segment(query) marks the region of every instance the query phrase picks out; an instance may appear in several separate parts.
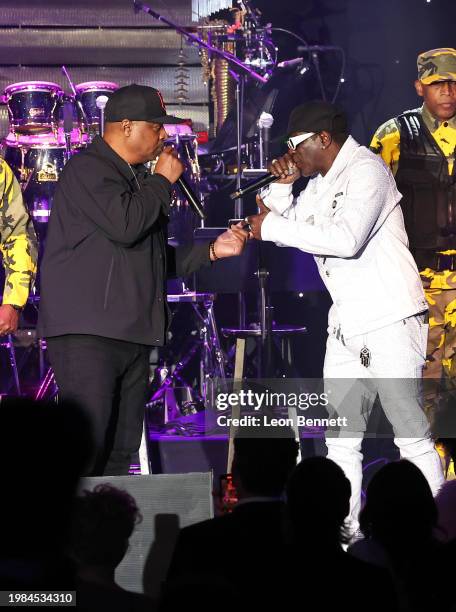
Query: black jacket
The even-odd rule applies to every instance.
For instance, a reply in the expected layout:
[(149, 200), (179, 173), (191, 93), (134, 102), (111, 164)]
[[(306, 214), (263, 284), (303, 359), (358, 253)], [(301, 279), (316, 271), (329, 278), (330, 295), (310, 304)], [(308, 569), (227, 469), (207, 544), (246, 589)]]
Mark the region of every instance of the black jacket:
[(167, 276), (184, 276), (210, 263), (208, 243), (174, 248), (167, 245), (166, 232), (170, 202), (171, 184), (164, 176), (149, 174), (144, 166), (139, 165), (132, 168), (99, 136), (87, 149), (73, 156), (63, 170), (54, 198), (45, 250), (41, 268), (41, 297), (38, 330), (41, 337), (49, 337), (67, 334), (91, 334), (148, 345), (163, 345), (169, 316), (165, 285)]

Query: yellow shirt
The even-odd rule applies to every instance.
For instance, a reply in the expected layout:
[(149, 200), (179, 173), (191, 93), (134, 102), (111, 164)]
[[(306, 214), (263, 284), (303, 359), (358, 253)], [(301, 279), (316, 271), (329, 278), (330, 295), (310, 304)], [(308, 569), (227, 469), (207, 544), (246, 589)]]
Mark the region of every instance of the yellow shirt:
[(37, 264), (37, 240), (33, 226), (24, 204), (21, 190), (18, 182), (10, 167), (0, 157), (0, 252), (2, 256), (5, 273), (5, 284), (3, 294), (3, 304), (9, 304), (22, 307), (26, 304), (30, 289), (35, 277)]
[[(392, 118), (380, 126), (374, 135), (370, 144), (371, 150), (380, 155), (384, 161), (395, 175), (397, 171), (400, 154), (400, 128), (396, 119)], [(449, 173), (452, 173), (455, 160), (456, 138), (456, 115), (446, 121), (437, 120), (423, 103), (421, 110), (423, 121), (447, 159)], [(454, 288), (454, 272), (449, 271), (436, 272), (427, 268), (420, 274), (430, 282), (430, 288), (437, 289), (445, 289)], [(441, 251), (443, 254), (456, 255), (456, 250)]]

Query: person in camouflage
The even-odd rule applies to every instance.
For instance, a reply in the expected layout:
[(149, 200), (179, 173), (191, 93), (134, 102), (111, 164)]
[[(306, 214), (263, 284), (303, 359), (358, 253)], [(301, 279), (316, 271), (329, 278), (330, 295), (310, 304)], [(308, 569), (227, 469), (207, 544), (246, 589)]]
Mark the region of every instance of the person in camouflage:
[(438, 387), (443, 383), (445, 388), (456, 388), (456, 179), (454, 167), (456, 146), (456, 48), (439, 48), (418, 55), (418, 78), (415, 82), (416, 93), (425, 100), (421, 108), (405, 112), (383, 124), (374, 135), (370, 146), (371, 150), (380, 155), (395, 175), (399, 190), (403, 194), (402, 207), (411, 250), (417, 261), (429, 306), (430, 326), (426, 366), (424, 376), (427, 380), (428, 406), (431, 410), (438, 393)]
[(33, 226), (24, 204), (21, 190), (18, 182), (11, 169), (4, 160), (0, 158), (0, 251), (5, 272), (5, 282), (2, 301), (0, 307), (0, 336), (11, 333), (17, 330), (20, 312), (27, 302), (29, 292), (35, 277), (37, 262), (37, 240)]

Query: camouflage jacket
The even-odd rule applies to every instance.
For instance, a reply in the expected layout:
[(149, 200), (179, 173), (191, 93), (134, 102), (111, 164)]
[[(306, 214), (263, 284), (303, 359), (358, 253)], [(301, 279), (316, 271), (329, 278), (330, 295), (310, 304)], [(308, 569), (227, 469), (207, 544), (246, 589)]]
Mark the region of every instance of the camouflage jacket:
[(33, 226), (24, 204), (20, 186), (11, 169), (4, 160), (0, 158), (0, 250), (5, 271), (5, 282), (3, 294), (3, 304), (10, 304), (22, 307), (26, 304), (30, 289), (35, 278), (37, 263), (37, 240)]

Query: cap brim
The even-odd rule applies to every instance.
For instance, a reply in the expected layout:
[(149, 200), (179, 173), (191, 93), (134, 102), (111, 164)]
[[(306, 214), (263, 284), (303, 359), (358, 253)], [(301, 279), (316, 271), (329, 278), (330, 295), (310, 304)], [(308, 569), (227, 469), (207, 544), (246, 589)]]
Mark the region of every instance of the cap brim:
[(425, 85), (433, 84), (434, 83), (444, 81), (456, 81), (456, 72), (451, 72), (449, 73), (445, 73), (444, 75), (434, 74), (430, 76), (420, 79), (421, 83)]
[(185, 122), (187, 120), (173, 116), (165, 115), (157, 118), (149, 119), (148, 122), (163, 124), (180, 124)]

